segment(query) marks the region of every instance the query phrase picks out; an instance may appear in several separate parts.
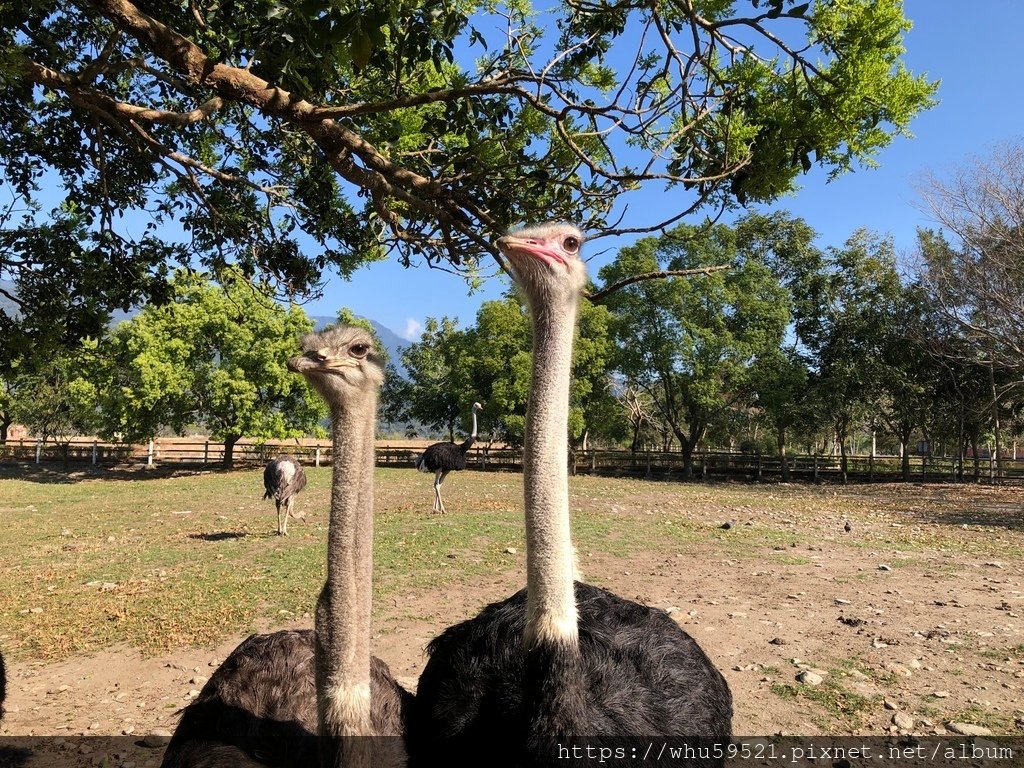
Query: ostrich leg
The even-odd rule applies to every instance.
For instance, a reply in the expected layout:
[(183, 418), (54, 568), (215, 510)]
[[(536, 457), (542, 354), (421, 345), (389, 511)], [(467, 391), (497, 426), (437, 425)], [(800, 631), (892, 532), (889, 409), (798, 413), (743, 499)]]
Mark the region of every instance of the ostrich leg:
[(282, 504), (281, 501), (275, 501), (277, 507), (278, 525), (278, 535), (287, 536), (287, 507), (282, 508)]
[(448, 473), (446, 470), (439, 470), (436, 475), (434, 487), (435, 491), (435, 504), (434, 511), (443, 514), (447, 513), (443, 503), (441, 495), (441, 487)]

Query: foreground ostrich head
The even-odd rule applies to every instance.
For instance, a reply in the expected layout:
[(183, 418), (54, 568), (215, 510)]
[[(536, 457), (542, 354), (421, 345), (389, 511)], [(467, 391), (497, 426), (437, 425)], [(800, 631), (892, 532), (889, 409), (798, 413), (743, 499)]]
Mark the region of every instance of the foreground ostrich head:
[(531, 302), (551, 306), (576, 301), (586, 283), (586, 267), (580, 256), (584, 236), (578, 228), (568, 223), (553, 222), (514, 230), (497, 241), (498, 248), (508, 260), (512, 268), (517, 282)]
[(374, 391), (382, 385), (384, 378), (383, 359), (377, 354), (371, 334), (362, 328), (346, 326), (337, 326), (324, 331), (306, 335), (301, 342), (303, 354), (288, 360), (287, 366), (290, 370), (306, 377), (328, 403), (333, 404), (358, 391)]

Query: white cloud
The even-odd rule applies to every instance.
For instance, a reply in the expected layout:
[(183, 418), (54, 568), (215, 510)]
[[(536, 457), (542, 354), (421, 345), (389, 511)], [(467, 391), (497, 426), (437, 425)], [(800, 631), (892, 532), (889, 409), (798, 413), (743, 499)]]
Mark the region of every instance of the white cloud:
[(407, 318), (406, 323), (405, 330), (402, 337), (409, 341), (418, 341), (423, 327), (421, 323), (414, 318)]

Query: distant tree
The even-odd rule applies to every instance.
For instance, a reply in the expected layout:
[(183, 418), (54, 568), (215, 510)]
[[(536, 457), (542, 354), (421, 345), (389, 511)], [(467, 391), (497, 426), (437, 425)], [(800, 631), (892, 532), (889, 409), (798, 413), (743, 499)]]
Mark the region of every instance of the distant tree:
[(614, 262), (601, 270), (600, 278), (610, 284), (634, 273), (729, 265), (728, 270), (682, 279), (632, 283), (608, 297), (607, 304), (614, 317), (613, 333), (617, 343), (616, 368), (626, 382), (639, 387), (649, 395), (657, 413), (679, 443), (683, 454), (685, 476), (692, 476), (693, 452), (715, 419), (749, 397), (753, 367), (762, 356), (775, 354), (791, 316), (788, 295), (770, 269), (752, 254), (740, 253), (735, 229), (722, 225), (705, 230), (680, 225), (661, 238), (646, 238), (620, 251)]
[(928, 423), (927, 415), (940, 391), (942, 377), (946, 374), (929, 348), (929, 337), (933, 332), (928, 321), (924, 296), (918, 284), (903, 286), (898, 293), (894, 290), (891, 321), (882, 329), (883, 338), (880, 343), (880, 379), (877, 383), (881, 396), (878, 402), (878, 416), (887, 428), (899, 440), (902, 479), (906, 482), (911, 480), (910, 455), (912, 451), (911, 439), (916, 430), (926, 430)]
[[(28, 0), (5, 5), (0, 41), (0, 79), (7, 95), (0, 113), (0, 167), (25, 210), (46, 202), (41, 180), (60, 179), (64, 207), (85, 216), (90, 230), (128, 245), (172, 220), (188, 245), (168, 258), (201, 265), (217, 274), (228, 261), (276, 278), (287, 293), (309, 290), (328, 264), (345, 273), (394, 249), (402, 261), (420, 258), (470, 272), (484, 253), (499, 258), (492, 237), (515, 222), (551, 216), (576, 221), (590, 230), (617, 231), (607, 220), (620, 196), (639, 187), (672, 187), (669, 205), (636, 225), (649, 233), (697, 210), (776, 198), (816, 163), (832, 174), (868, 164), (931, 103), (935, 85), (906, 71), (903, 61), (907, 22), (900, 0), (857, 0), (580, 4), (534, 8), (524, 1), (501, 6), (501, 24), (490, 4), (293, 2), (258, 0), (249, 3)], [(315, 243), (312, 256), (299, 246), (305, 236)], [(135, 271), (125, 270), (123, 286), (133, 288)]]
[(530, 376), (530, 350), (529, 317), (523, 304), (512, 295), (503, 299), (484, 302), (478, 310), (474, 325), (466, 331), (466, 352), (469, 359), (469, 370), (474, 391), (487, 402), (485, 411), (492, 436), (512, 445), (521, 445), (525, 426), (525, 416)]
[(7, 442), (10, 427), (16, 422), (14, 413), (16, 390), (16, 374), (10, 372), (0, 378), (0, 442)]
[(63, 457), (66, 469), (68, 460), (67, 449), (70, 437), (95, 434), (99, 421), (95, 391), (83, 377), (83, 373), (96, 365), (98, 344), (96, 340), (87, 339), (75, 350), (65, 349), (56, 350), (44, 360), (22, 370), (12, 377), (7, 397), (8, 418), (25, 425), (33, 435), (45, 441), (53, 441), (64, 445)]
[(205, 275), (181, 271), (173, 279), (174, 300), (167, 305), (147, 307), (113, 331), (111, 351), (94, 380), (105, 435), (121, 434), (126, 439), (146, 439), (165, 426), (180, 434), (194, 424), (208, 429), (214, 438), (225, 442), (224, 467), (232, 467), (234, 444), (243, 436), (272, 439), (303, 436), (317, 431), (326, 410), (302, 378), (287, 371), (284, 361), (299, 352), (298, 336), (313, 329), (312, 323), (299, 307), (285, 309), (273, 301), (266, 288), (251, 283), (237, 272), (222, 275), (220, 285), (211, 284)]
[(786, 455), (787, 440), (793, 428), (805, 429), (813, 422), (814, 406), (808, 395), (808, 383), (810, 376), (807, 360), (793, 348), (780, 348), (762, 354), (751, 370), (750, 389), (753, 395), (752, 404), (774, 433), (776, 448), (781, 464), (781, 473), (784, 483), (790, 480), (789, 462)]
[(618, 440), (626, 433), (624, 414), (616, 401), (613, 388), (612, 368), (615, 351), (611, 328), (613, 317), (606, 306), (581, 302), (577, 324), (577, 335), (573, 353), (572, 380), (570, 390), (570, 439), (573, 448), (587, 449), (590, 439)]
[(472, 393), (470, 363), (466, 352), (465, 331), (459, 330), (456, 319), (444, 317), (439, 320), (427, 317), (419, 342), (414, 342), (404, 349), (401, 358), (408, 375), (408, 383), (400, 386), (388, 396), (391, 402), (390, 412), (396, 419), (414, 419), (430, 429), (446, 432), (450, 440), (454, 440), (456, 428), (461, 425), (472, 404), (480, 395)]
[(919, 185), (925, 207), (939, 225), (939, 231), (919, 231), (918, 277), (927, 292), (933, 315), (956, 328), (967, 343), (961, 348), (966, 355), (965, 362), (980, 361), (987, 367), (989, 405), (996, 452), (995, 463), (997, 472), (1002, 444), (1002, 403), (1024, 398), (1024, 142), (1019, 140), (996, 147), (988, 157), (973, 157), (961, 167), (951, 170), (948, 179), (929, 174)]
[(822, 280), (815, 283), (816, 318), (807, 327), (806, 342), (812, 353), (813, 374), (811, 385), (823, 410), (821, 417), (830, 424), (840, 451), (842, 481), (847, 479), (847, 448), (852, 429), (860, 420), (877, 413), (884, 396), (885, 384), (893, 370), (885, 362), (895, 334), (904, 333), (897, 325), (904, 292), (896, 266), (892, 240), (863, 229), (854, 233), (841, 248), (829, 248), (826, 258), (826, 272)]
[(920, 189), (926, 207), (940, 227), (938, 231), (923, 229), (918, 234), (918, 275), (931, 303), (931, 311), (958, 330), (968, 344), (964, 348), (973, 358), (1016, 373), (1017, 384), (1024, 392), (1024, 140), (998, 146), (989, 157), (975, 157), (943, 179), (931, 174), (924, 179)]

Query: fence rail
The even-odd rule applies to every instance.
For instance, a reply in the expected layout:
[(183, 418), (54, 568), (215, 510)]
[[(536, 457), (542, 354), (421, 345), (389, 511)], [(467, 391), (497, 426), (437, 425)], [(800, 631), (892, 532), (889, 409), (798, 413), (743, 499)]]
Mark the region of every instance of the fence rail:
[[(105, 466), (121, 465), (176, 466), (220, 466), (224, 458), (224, 444), (197, 438), (158, 438), (145, 444), (109, 443), (87, 438), (77, 438), (57, 444), (28, 439), (0, 442), (0, 462), (26, 462)], [(684, 462), (680, 452), (641, 451), (634, 454), (625, 450), (577, 450), (570, 458), (571, 473), (638, 477), (652, 479), (678, 479), (683, 476)], [(692, 476), (702, 478), (777, 479), (782, 477), (782, 464), (777, 456), (708, 451), (693, 453)], [(327, 466), (331, 460), (332, 445), (327, 441), (258, 442), (244, 439), (234, 444), (233, 459), (236, 467), (260, 466), (279, 453), (290, 453), (309, 466)], [(975, 478), (975, 462), (969, 457), (961, 469), (957, 457), (910, 456), (912, 480), (937, 481)], [(847, 477), (857, 480), (892, 481), (902, 478), (900, 456), (848, 456)], [(786, 458), (791, 479), (799, 481), (836, 481), (840, 476), (839, 456), (794, 455)], [(489, 471), (522, 471), (522, 451), (517, 449), (482, 446), (471, 447), (467, 455), (468, 468)], [(386, 467), (414, 467), (422, 447), (377, 443), (376, 465)], [(1024, 483), (1024, 460), (1004, 459), (998, 482)], [(979, 460), (978, 477), (987, 480), (990, 475), (988, 458)]]

